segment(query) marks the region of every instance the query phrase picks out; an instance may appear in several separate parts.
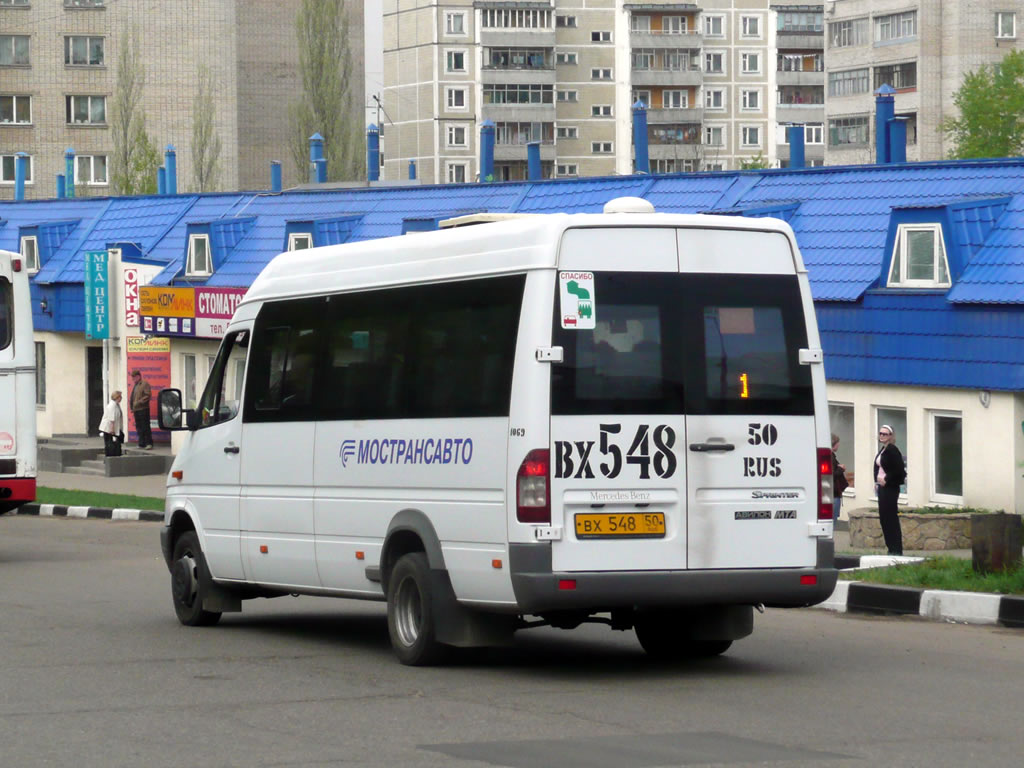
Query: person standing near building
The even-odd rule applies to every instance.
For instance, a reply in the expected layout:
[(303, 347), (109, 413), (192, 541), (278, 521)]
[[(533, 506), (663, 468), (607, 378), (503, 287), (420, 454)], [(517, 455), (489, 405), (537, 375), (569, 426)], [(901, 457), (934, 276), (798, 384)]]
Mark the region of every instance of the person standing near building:
[(132, 372), (133, 385), (130, 397), (130, 405), (133, 415), (137, 431), (139, 448), (146, 449), (152, 449), (152, 435), (150, 425), (150, 409), (151, 389), (150, 384), (143, 379), (140, 370), (136, 369)]
[(120, 391), (116, 390), (110, 394), (110, 400), (106, 406), (98, 428), (104, 439), (104, 456), (119, 456), (123, 453), (121, 447), (124, 441), (123, 424), (123, 415), (120, 403), (123, 395)]
[(881, 446), (874, 460), (874, 475), (880, 522), (884, 538), (889, 555), (903, 555), (901, 524), (898, 517), (898, 502), (900, 487), (905, 480), (906, 474), (903, 456), (896, 445), (892, 427), (888, 425), (881, 425), (879, 433), (879, 441)]
[(843, 493), (849, 486), (845, 473), (846, 469), (844, 465), (840, 463), (836, 452), (839, 446), (840, 438), (834, 432), (831, 436), (833, 471), (834, 523), (839, 521), (841, 509)]

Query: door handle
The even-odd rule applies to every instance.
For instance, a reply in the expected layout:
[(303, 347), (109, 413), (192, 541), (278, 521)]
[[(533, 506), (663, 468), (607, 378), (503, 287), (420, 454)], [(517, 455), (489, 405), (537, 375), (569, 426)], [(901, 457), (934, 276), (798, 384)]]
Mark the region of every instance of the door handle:
[(240, 446), (230, 445), (229, 446), (225, 446), (223, 450), (227, 454), (238, 454), (240, 451)]
[(690, 443), (689, 450), (697, 452), (727, 452), (735, 450), (735, 445), (730, 443), (708, 442), (702, 443)]

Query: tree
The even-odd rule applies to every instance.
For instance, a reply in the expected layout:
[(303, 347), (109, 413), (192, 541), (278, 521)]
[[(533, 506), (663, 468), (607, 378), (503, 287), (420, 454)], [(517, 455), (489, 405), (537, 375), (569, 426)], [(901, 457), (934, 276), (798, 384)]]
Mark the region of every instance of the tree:
[(140, 49), (138, 27), (132, 26), (122, 34), (117, 65), (117, 75), (111, 109), (111, 131), (113, 143), (110, 179), (115, 194), (154, 194), (157, 188), (156, 171), (160, 164), (160, 154), (149, 138), (145, 126), (145, 114), (142, 104), (142, 96), (145, 83), (145, 70)]
[(353, 70), (348, 42), (349, 28), (343, 0), (303, 0), (296, 21), (300, 71), (303, 89), (298, 101), (291, 106), (290, 113), (292, 154), (301, 179), (308, 179), (309, 157), (309, 136), (318, 132), (323, 136), (328, 180), (353, 180), (362, 176), (364, 168), (362, 133), (362, 120), (364, 105), (355, 103), (359, 90), (351, 86), (361, 80), (361, 75)]
[(207, 192), (216, 189), (219, 175), (219, 160), (222, 147), (222, 142), (215, 129), (215, 103), (213, 93), (214, 84), (212, 74), (207, 66), (199, 65), (197, 88), (193, 101), (191, 155), (197, 192)]
[(771, 168), (770, 164), (766, 158), (764, 157), (762, 152), (759, 152), (756, 156), (749, 158), (740, 161), (740, 170), (757, 170)]
[(968, 73), (953, 99), (959, 115), (943, 122), (942, 129), (953, 144), (949, 154), (954, 159), (1021, 156), (1024, 152), (1024, 50), (1012, 50), (997, 64), (982, 66), (978, 71)]

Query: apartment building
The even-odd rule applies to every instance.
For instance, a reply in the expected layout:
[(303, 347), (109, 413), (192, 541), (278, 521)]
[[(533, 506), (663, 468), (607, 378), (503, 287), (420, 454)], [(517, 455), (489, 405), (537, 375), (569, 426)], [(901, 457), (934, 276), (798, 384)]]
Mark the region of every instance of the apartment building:
[(540, 142), (543, 176), (561, 177), (632, 173), (632, 105), (641, 100), (647, 107), (649, 151), (652, 172), (734, 169), (755, 159), (770, 164), (789, 162), (783, 121), (810, 122), (808, 160), (819, 163), (823, 160), (824, 86), (822, 5), (818, 3), (771, 2), (767, 0), (702, 0), (695, 2), (590, 0), (384, 0), (384, 105), (390, 121), (383, 126), (384, 179), (404, 179), (413, 160), (419, 178), (434, 182), (465, 182), (478, 177), (479, 129), (484, 119), (495, 122), (495, 176), (500, 181), (526, 178), (528, 142)]
[[(146, 77), (142, 100), (148, 135), (160, 152), (170, 143), (177, 149), (178, 191), (194, 190), (191, 154), (193, 103), (200, 66), (208, 67), (214, 78), (215, 129), (222, 142), (219, 189), (267, 188), (270, 160), (281, 160), (286, 186), (301, 181), (289, 152), (288, 103), (301, 88), (295, 27), (300, 0), (192, 0), (167, 3), (147, 0), (0, 0), (0, 199), (14, 197), (15, 152), (27, 152), (30, 158), (26, 198), (54, 197), (56, 175), (65, 171), (64, 150), (73, 148), (75, 195), (110, 195), (110, 158), (114, 147), (109, 124), (124, 30), (137, 25)], [(362, 3), (348, 3), (353, 61), (362, 69)]]
[(944, 120), (957, 114), (952, 98), (967, 73), (997, 62), (1010, 50), (1019, 46), (1019, 27), (1024, 21), (1024, 0), (973, 0), (969, 2), (937, 2), (926, 0), (834, 0), (826, 2), (827, 76), (827, 156), (829, 164), (867, 163), (875, 160), (874, 92), (885, 83), (895, 89), (895, 116), (905, 118), (907, 125), (907, 160), (935, 160), (947, 157), (951, 147), (940, 127)]

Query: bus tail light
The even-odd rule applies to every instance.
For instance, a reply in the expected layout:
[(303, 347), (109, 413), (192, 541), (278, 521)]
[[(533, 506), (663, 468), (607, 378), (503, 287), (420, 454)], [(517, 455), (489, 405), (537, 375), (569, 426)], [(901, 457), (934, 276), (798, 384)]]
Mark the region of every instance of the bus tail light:
[(22, 267), (22, 261), (20, 258), (12, 259), (12, 270), (16, 273), (21, 271)]
[(550, 453), (548, 449), (535, 449), (529, 452), (521, 464), (517, 473), (516, 491), (517, 501), (517, 520), (522, 523), (549, 524), (551, 520), (550, 495)]
[(818, 448), (817, 453), (819, 478), (818, 491), (818, 521), (833, 520), (834, 510), (832, 453), (830, 448)]

